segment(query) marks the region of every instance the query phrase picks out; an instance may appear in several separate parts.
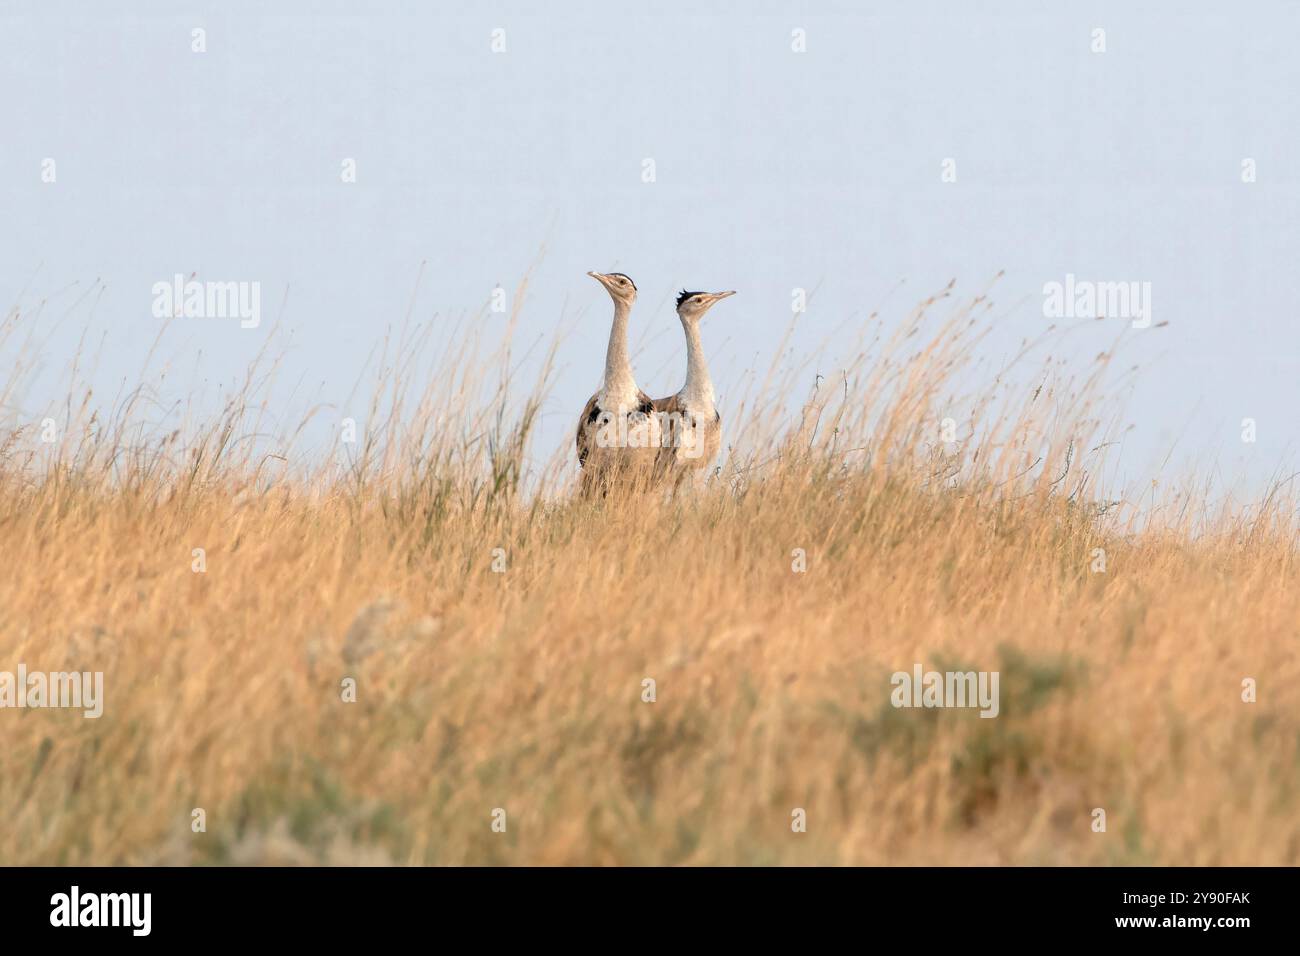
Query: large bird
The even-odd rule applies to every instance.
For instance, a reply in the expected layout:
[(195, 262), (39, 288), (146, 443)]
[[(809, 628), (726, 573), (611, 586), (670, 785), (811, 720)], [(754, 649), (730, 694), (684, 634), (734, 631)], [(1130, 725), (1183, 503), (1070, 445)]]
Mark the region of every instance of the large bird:
[(636, 384), (628, 354), (627, 335), (628, 319), (638, 291), (634, 283), (625, 273), (587, 273), (606, 288), (614, 304), (614, 316), (609, 341), (602, 386), (586, 405), (579, 420), (575, 440), (584, 491), (605, 494), (615, 485), (637, 485), (647, 483), (653, 475), (661, 442), (659, 424), (650, 399)]
[(717, 455), (721, 441), (721, 421), (700, 335), (700, 322), (707, 311), (720, 300), (736, 294), (732, 291), (714, 293), (682, 291), (677, 300), (677, 313), (685, 333), (687, 353), (687, 372), (684, 387), (677, 394), (652, 402), (662, 429), (661, 447), (657, 463), (657, 472), (675, 485), (706, 467)]

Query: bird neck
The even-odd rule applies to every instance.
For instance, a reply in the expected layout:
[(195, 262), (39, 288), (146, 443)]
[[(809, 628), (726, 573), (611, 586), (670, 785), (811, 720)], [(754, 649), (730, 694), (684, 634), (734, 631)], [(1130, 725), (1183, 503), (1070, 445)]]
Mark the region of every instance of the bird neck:
[(630, 304), (615, 299), (615, 313), (608, 346), (604, 380), (604, 390), (606, 395), (620, 404), (628, 404), (637, 391), (628, 354), (627, 331), (630, 309)]
[(687, 372), (683, 395), (688, 405), (697, 405), (712, 408), (715, 396), (706, 361), (698, 321), (682, 321), (686, 337), (687, 359)]

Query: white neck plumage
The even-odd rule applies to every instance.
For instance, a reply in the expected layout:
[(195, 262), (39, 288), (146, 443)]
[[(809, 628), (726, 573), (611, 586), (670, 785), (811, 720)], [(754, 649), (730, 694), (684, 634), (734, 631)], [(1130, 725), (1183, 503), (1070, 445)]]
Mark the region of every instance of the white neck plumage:
[(686, 404), (694, 409), (708, 411), (714, 408), (715, 396), (706, 361), (700, 334), (698, 318), (694, 320), (683, 320), (687, 349), (687, 375), (682, 394)]
[(628, 352), (627, 333), (631, 305), (615, 299), (615, 313), (608, 346), (603, 388), (603, 405), (632, 405), (637, 389), (633, 375)]

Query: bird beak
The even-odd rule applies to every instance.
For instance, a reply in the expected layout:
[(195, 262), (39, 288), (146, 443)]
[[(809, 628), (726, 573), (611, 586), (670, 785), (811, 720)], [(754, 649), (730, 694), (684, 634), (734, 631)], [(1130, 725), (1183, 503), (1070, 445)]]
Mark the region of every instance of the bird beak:
[(707, 297), (709, 307), (721, 300), (736, 294), (734, 290), (727, 291), (709, 294)]

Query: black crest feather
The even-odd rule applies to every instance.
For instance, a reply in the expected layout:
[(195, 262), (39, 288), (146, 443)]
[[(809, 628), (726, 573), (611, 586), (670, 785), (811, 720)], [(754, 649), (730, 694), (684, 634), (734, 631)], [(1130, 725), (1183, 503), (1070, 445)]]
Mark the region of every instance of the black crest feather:
[(695, 296), (704, 294), (700, 292), (689, 292), (683, 289), (678, 296), (676, 302), (676, 308), (680, 309), (680, 308), (685, 301)]

